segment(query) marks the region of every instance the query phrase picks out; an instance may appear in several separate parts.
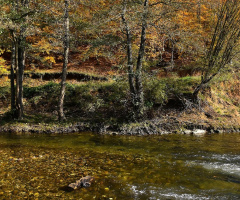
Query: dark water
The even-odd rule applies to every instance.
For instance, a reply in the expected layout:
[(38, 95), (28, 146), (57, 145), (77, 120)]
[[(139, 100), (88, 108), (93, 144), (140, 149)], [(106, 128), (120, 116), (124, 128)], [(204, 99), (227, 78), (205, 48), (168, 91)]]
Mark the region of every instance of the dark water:
[[(49, 136), (0, 136), (0, 199), (81, 199), (86, 200), (90, 199), (131, 200), (184, 199), (240, 199), (240, 134), (230, 134), (212, 135), (201, 137), (178, 135), (147, 137), (103, 136), (86, 133), (73, 135)], [(95, 182), (88, 188), (84, 188), (70, 192), (65, 191), (64, 187), (86, 175), (91, 175), (95, 177)]]

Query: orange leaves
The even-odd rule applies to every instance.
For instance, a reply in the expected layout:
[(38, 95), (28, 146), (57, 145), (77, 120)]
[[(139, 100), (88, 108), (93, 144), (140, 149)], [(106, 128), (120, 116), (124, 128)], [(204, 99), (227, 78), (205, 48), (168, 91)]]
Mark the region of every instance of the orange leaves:
[(47, 34), (52, 33), (54, 32), (51, 27), (47, 26), (46, 25), (43, 29), (44, 34), (45, 33), (49, 33)]
[(9, 5), (6, 5), (1, 8), (4, 12), (9, 13), (11, 12), (11, 9)]

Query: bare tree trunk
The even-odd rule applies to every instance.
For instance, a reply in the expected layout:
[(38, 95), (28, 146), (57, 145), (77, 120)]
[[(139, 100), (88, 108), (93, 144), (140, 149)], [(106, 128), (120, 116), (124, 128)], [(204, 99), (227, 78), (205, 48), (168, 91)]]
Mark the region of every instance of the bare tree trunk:
[(197, 5), (197, 16), (198, 22), (200, 25), (201, 21), (201, 0), (198, 0)]
[(131, 100), (133, 108), (133, 118), (134, 120), (138, 120), (142, 118), (144, 110), (144, 99), (142, 81), (142, 65), (145, 52), (146, 31), (147, 25), (147, 20), (146, 22), (148, 12), (147, 7), (148, 9), (148, 0), (144, 0), (144, 11), (142, 19), (142, 29), (140, 46), (138, 54), (137, 64), (136, 68), (136, 72), (134, 73), (133, 65), (132, 44), (131, 30), (130, 29), (127, 21), (125, 17), (126, 12), (127, 0), (123, 0), (123, 6), (122, 21), (125, 27), (125, 30), (127, 38), (127, 47), (128, 69), (128, 73), (130, 92), (131, 96)]
[(15, 42), (16, 47), (15, 52), (16, 55), (15, 56), (16, 70), (15, 68), (16, 74), (16, 89), (15, 93), (16, 101), (16, 110), (15, 117), (18, 118), (18, 113), (19, 107), (18, 103), (19, 85), (19, 61), (18, 56), (19, 58), (18, 48), (19, 44), (18, 43), (18, 39), (16, 39), (16, 44)]
[(122, 20), (125, 27), (126, 34), (127, 38), (127, 48), (128, 68), (128, 78), (130, 90), (130, 92), (132, 104), (134, 107), (135, 102), (136, 88), (135, 90), (134, 82), (134, 78), (133, 63), (132, 46), (132, 38), (129, 26), (127, 21), (125, 17), (127, 2), (128, 1), (124, 0), (124, 4), (122, 16)]
[[(17, 112), (14, 112), (14, 117), (19, 118), (17, 119), (22, 119), (24, 115), (23, 100), (23, 81), (24, 77), (25, 59), (26, 35), (25, 37), (26, 29), (25, 24), (27, 24), (28, 20), (28, 16), (26, 16), (26, 20), (24, 26), (23, 23), (20, 27), (20, 31), (18, 34), (14, 34), (18, 31), (10, 29), (12, 30), (10, 30), (12, 37), (12, 48), (11, 69), (11, 111), (15, 110)], [(28, 8), (29, 4), (29, 0), (17, 0), (13, 2), (12, 3), (12, 9), (18, 13), (19, 11), (19, 7)], [(15, 86), (14, 80), (16, 76), (16, 89)], [(13, 73), (16, 72), (16, 75)]]
[(136, 71), (136, 101), (135, 103), (137, 115), (137, 119), (138, 119), (142, 118), (144, 110), (144, 98), (143, 94), (142, 75), (142, 67), (143, 59), (145, 54), (145, 50), (146, 32), (147, 24), (148, 6), (148, 0), (145, 0), (144, 5), (144, 10), (142, 22), (142, 26), (141, 41), (138, 55)]
[(25, 38), (19, 38), (18, 43), (18, 68), (16, 76), (17, 76), (17, 92), (16, 97), (17, 95), (16, 103), (17, 117), (18, 119), (22, 119), (24, 114), (23, 109), (23, 80), (24, 76), (25, 60), (25, 48), (24, 46)]
[(15, 60), (16, 58), (16, 49), (15, 42), (12, 42), (12, 47), (11, 54), (12, 52), (11, 59), (11, 75), (10, 73), (11, 81), (11, 111), (14, 117), (16, 108), (15, 95), (16, 95), (15, 90), (15, 82), (14, 84), (15, 77), (15, 73), (14, 73), (16, 64)]
[(205, 84), (203, 83), (205, 82), (201, 82), (194, 90), (193, 95), (192, 93), (192, 98), (194, 103), (198, 103), (198, 99), (199, 101), (198, 96), (199, 92), (201, 91)]
[(65, 32), (64, 39), (64, 59), (62, 71), (62, 77), (60, 93), (59, 100), (59, 104), (58, 117), (59, 121), (61, 121), (65, 120), (65, 116), (64, 113), (63, 108), (66, 86), (67, 67), (68, 62), (69, 48), (69, 7), (69, 0), (65, 0), (65, 6), (64, 23)]

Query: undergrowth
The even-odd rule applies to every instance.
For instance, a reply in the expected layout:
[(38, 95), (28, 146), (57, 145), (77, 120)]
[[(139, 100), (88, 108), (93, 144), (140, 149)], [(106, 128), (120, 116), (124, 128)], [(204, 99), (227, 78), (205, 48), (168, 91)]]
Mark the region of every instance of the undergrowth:
[[(69, 122), (79, 121), (95, 123), (99, 123), (108, 122), (113, 124), (118, 123), (123, 123), (128, 121), (130, 117), (130, 99), (128, 81), (124, 79), (104, 82), (98, 81), (93, 81), (78, 83), (66, 83), (66, 93), (64, 105), (64, 111)], [(161, 115), (161, 111), (158, 110), (166, 108), (167, 105), (172, 104), (174, 109), (179, 109), (179, 104), (175, 102), (179, 100), (179, 96), (187, 97), (192, 94), (193, 90), (200, 81), (200, 77), (187, 76), (182, 78), (159, 78), (145, 77), (143, 84), (146, 115), (146, 118), (156, 117), (156, 115)], [(37, 123), (44, 122), (49, 123), (57, 121), (57, 113), (58, 97), (60, 88), (58, 82), (51, 81), (44, 84), (34, 86), (30, 85), (24, 85), (24, 106), (26, 115), (24, 123)], [(10, 103), (10, 86), (0, 87), (0, 103), (2, 107), (9, 107)], [(239, 101), (237, 104), (236, 91), (232, 83), (231, 86), (231, 95), (222, 97), (228, 102), (239, 106)], [(5, 121), (9, 122), (9, 115), (5, 112)], [(220, 89), (221, 84), (217, 84), (216, 90), (221, 90)], [(204, 95), (201, 95), (202, 99), (208, 100)], [(225, 83), (225, 90), (228, 83)]]

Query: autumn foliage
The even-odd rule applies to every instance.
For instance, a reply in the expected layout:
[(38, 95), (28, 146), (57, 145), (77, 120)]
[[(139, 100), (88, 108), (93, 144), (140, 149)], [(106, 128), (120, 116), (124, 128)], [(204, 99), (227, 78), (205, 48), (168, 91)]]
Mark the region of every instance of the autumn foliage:
[[(150, 6), (149, 11), (146, 52), (145, 67), (150, 67), (160, 69), (173, 63), (176, 70), (183, 67), (193, 66), (193, 63), (199, 62), (200, 57), (205, 54), (206, 48), (210, 41), (214, 22), (216, 19), (216, 12), (219, 0), (203, 1), (180, 0), (173, 2), (166, 1), (161, 2), (154, 0), (149, 2)], [(122, 5), (122, 1), (101, 0), (91, 1), (79, 1), (71, 1), (70, 8), (71, 54), (78, 53), (77, 59), (82, 63), (92, 57), (99, 58), (105, 57), (114, 66), (124, 67), (126, 61), (124, 41), (125, 41), (121, 19)], [(26, 37), (28, 44), (28, 54), (26, 64), (29, 69), (33, 69), (54, 68), (58, 63), (62, 61), (62, 49), (61, 34), (63, 27), (62, 15), (63, 13), (63, 1), (56, 0), (48, 1), (41, 0), (36, 3), (30, 3), (29, 7), (27, 11), (22, 10), (22, 16), (18, 16), (20, 20), (15, 20), (16, 14), (12, 11), (11, 6), (7, 1), (1, 1), (2, 10), (1, 19), (2, 40), (6, 43), (1, 46), (7, 52), (10, 48), (10, 30), (14, 28), (18, 31), (21, 21), (21, 17), (28, 12), (31, 13), (28, 17)], [(139, 1), (129, 6), (129, 10), (128, 17), (131, 22), (132, 31), (134, 35), (133, 42), (133, 52), (137, 51), (140, 38), (140, 30), (142, 5)], [(85, 66), (78, 65), (79, 70)], [(4, 40), (7, 37), (9, 41)]]
[[(236, 0), (225, 1), (221, 0), (178, 0), (174, 1), (164, 0), (152, 0), (148, 1), (133, 0), (69, 0), (69, 30), (70, 48), (68, 66), (68, 70), (76, 72), (93, 73), (100, 75), (107, 75), (115, 78), (119, 76), (140, 79), (139, 84), (132, 87), (142, 88), (142, 76), (149, 76), (156, 75), (154, 78), (196, 76), (203, 75), (207, 67), (206, 61), (209, 57), (209, 49), (214, 50), (215, 43), (211, 47), (221, 8), (227, 2), (239, 4)], [(64, 6), (67, 0), (54, 0), (22, 1), (0, 0), (1, 11), (0, 16), (0, 39), (1, 43), (0, 50), (0, 74), (10, 73), (11, 63), (24, 65), (24, 69), (33, 72), (60, 72), (65, 59), (63, 54), (64, 34)], [(127, 52), (128, 47), (131, 47), (131, 64), (133, 68), (129, 71), (129, 56)], [(15, 47), (15, 53), (22, 53), (23, 60), (15, 55), (15, 59), (10, 59)], [(235, 22), (239, 24), (239, 12)], [(237, 59), (232, 58), (231, 62), (238, 63)], [(129, 42), (127, 37), (128, 33), (131, 37)], [(140, 59), (141, 67), (137, 67)], [(234, 42), (239, 45), (239, 39)], [(234, 54), (239, 53), (237, 48)], [(126, 32), (126, 24), (129, 30)]]

